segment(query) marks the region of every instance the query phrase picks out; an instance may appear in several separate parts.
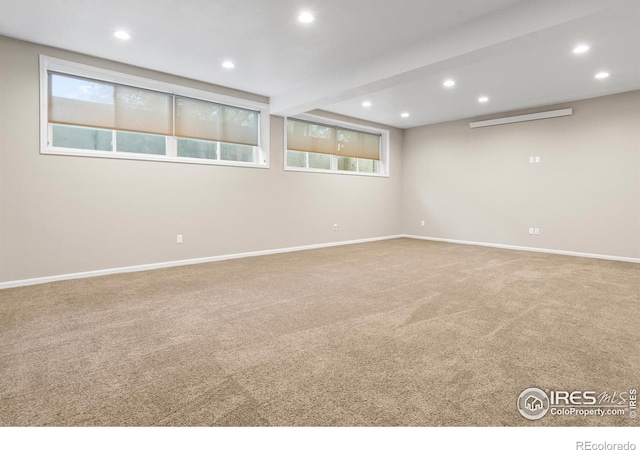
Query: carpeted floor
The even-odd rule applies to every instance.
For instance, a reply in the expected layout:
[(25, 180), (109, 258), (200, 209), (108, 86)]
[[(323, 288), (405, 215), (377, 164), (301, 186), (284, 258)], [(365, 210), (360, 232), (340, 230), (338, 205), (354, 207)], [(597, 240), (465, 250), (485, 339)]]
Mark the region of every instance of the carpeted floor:
[(477, 425), (638, 425), (639, 421), (623, 417), (561, 417), (548, 415), (534, 422), (522, 418), (516, 408), (517, 397), (524, 388), (624, 391), (640, 387), (640, 265), (635, 264), (403, 239), (54, 283), (0, 291), (0, 424), (5, 426), (32, 425), (216, 426), (267, 425), (396, 426)]

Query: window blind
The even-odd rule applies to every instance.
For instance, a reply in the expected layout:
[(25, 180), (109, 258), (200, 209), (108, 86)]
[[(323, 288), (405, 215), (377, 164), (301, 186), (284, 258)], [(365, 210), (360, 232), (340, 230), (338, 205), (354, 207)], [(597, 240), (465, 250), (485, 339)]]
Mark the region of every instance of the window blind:
[(200, 100), (176, 96), (174, 106), (174, 95), (135, 87), (52, 72), (49, 72), (49, 114), (48, 118), (50, 123), (173, 136), (252, 146), (259, 146), (259, 112), (251, 110)]
[(335, 127), (294, 119), (287, 119), (287, 126), (288, 130), (287, 143), (288, 149), (293, 150), (317, 153), (330, 154), (336, 154), (336, 132)]
[(380, 159), (380, 136), (375, 134), (352, 130), (337, 128), (338, 152), (338, 156), (378, 160)]
[(298, 119), (287, 119), (287, 149), (292, 150), (341, 156), (376, 160), (380, 160), (380, 135), (310, 122)]
[(253, 146), (258, 146), (259, 126), (259, 112), (190, 98), (176, 97), (176, 109), (175, 134), (179, 137), (200, 139)]
[(173, 99), (171, 94), (78, 77), (49, 72), (49, 122), (53, 123), (80, 126), (166, 135), (173, 135)]

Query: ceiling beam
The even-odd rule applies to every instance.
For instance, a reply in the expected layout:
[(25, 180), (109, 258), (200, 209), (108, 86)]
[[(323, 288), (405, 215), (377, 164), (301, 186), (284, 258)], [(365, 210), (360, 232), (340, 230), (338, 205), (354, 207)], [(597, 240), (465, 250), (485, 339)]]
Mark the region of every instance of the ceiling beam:
[(409, 46), (345, 67), (341, 70), (323, 74), (295, 88), (270, 98), (270, 112), (275, 115), (290, 116), (325, 107), (330, 105), (419, 79), (447, 65), (448, 61), (493, 47), (541, 30), (574, 20), (626, 3), (625, 0), (578, 0), (571, 2), (537, 1), (526, 1), (468, 22), (442, 33), (430, 36)]

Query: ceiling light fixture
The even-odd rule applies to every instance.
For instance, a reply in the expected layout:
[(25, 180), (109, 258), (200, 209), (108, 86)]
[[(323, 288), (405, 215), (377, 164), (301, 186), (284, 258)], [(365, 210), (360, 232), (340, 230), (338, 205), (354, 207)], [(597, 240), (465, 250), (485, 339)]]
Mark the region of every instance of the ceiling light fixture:
[(485, 96), (483, 96), (478, 98), (478, 102), (483, 103), (484, 103), (488, 102), (489, 98)]
[(234, 63), (231, 61), (224, 61), (222, 64), (223, 67), (229, 69), (231, 69), (235, 67), (235, 63)]
[(451, 87), (455, 85), (456, 84), (454, 80), (448, 79), (443, 82), (443, 86), (447, 87)]
[(576, 54), (581, 54), (586, 52), (591, 48), (587, 45), (582, 44), (577, 46), (573, 49), (573, 53)]
[(123, 40), (127, 40), (131, 37), (129, 33), (123, 30), (119, 30), (114, 32), (114, 36), (119, 39)]
[(609, 77), (611, 75), (607, 72), (600, 72), (595, 75), (596, 80), (597, 79), (605, 79)]
[(363, 107), (371, 107), (372, 105), (373, 104), (369, 101), (364, 101), (362, 104)]
[(405, 112), (406, 113), (402, 113), (401, 116), (403, 118), (407, 118), (411, 115), (409, 113)]
[(314, 21), (314, 16), (309, 12), (303, 12), (298, 16), (298, 20), (303, 23), (310, 23)]

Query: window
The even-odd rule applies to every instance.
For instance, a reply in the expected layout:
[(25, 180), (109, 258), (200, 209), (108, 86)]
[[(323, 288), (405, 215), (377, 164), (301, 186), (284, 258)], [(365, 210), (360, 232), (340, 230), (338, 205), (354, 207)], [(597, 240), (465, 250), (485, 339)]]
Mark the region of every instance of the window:
[(268, 167), (268, 108), (266, 104), (249, 101), (141, 78), (47, 57), (41, 55), (41, 85), (42, 153), (211, 164), (237, 165), (255, 167)]
[(285, 122), (286, 143), (285, 148), (285, 170), (339, 173), (365, 175), (388, 176), (388, 149), (389, 131), (359, 126), (351, 124), (307, 115), (294, 118), (288, 118)]

